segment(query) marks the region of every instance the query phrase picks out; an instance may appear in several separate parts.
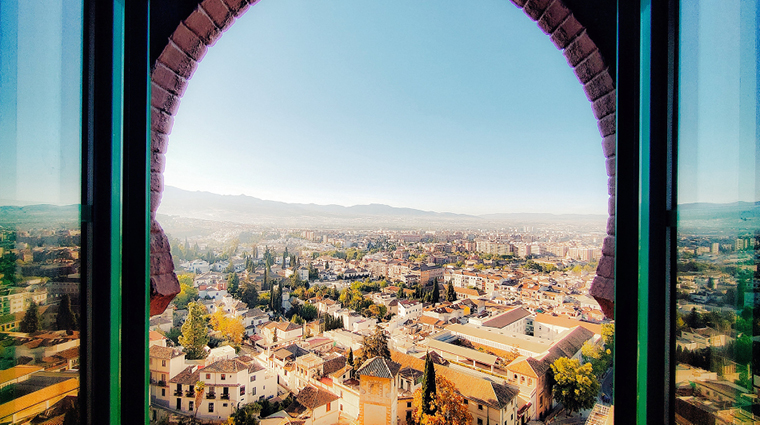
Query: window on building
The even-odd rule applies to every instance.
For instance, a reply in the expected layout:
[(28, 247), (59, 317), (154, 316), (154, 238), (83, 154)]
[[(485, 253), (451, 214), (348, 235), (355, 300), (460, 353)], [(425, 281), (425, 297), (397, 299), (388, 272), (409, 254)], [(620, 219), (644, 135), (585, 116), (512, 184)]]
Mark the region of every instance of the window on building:
[(214, 403), (208, 403), (208, 411), (209, 413), (213, 413), (214, 411)]
[(244, 385), (240, 387), (240, 394), (241, 396), (245, 395), (245, 387)]
[(211, 379), (211, 375), (208, 373), (205, 374), (206, 379), (205, 377), (206, 380), (210, 380)]
[(251, 376), (250, 381), (252, 382), (256, 381), (256, 375), (252, 375), (254, 376)]
[(193, 410), (194, 412), (194, 401), (189, 401), (188, 404), (188, 410), (192, 412)]
[(166, 365), (166, 360), (162, 360), (162, 367), (165, 367)]
[(411, 405), (413, 404), (411, 402), (407, 402), (407, 408), (413, 407)]
[(226, 378), (225, 374), (223, 373), (222, 373), (220, 378), (221, 380), (225, 380)]
[(478, 406), (478, 410), (483, 410), (483, 405), (479, 404)]
[(331, 403), (328, 403), (324, 406), (326, 407), (326, 411), (329, 412), (331, 409)]
[(477, 420), (477, 424), (479, 425), (483, 425), (483, 421), (482, 418), (478, 418)]
[(165, 388), (162, 388), (161, 391), (161, 395), (164, 396), (166, 395), (166, 391)]

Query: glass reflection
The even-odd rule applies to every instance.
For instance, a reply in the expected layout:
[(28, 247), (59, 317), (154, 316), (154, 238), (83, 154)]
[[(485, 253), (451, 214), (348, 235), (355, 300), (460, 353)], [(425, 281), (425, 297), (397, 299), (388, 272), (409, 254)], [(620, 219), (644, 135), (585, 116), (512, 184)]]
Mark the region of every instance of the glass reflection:
[(678, 158), (678, 247), (676, 371), (676, 418), (679, 423), (760, 423), (760, 370), (758, 366), (760, 333), (760, 275), (757, 270), (760, 247), (760, 145), (758, 137), (758, 34), (758, 0), (702, 1), (681, 1), (680, 12)]
[(80, 221), (81, 157), (82, 2), (66, 0), (30, 1), (4, 1), (0, 2), (0, 423), (78, 423), (79, 360), (80, 262), (81, 230)]

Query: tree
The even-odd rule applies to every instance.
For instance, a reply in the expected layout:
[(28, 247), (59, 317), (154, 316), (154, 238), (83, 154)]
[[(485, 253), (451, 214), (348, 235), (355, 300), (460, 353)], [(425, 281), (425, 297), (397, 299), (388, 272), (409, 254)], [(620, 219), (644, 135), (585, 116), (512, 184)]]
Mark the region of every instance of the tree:
[(258, 416), (261, 412), (262, 406), (257, 403), (250, 403), (242, 406), (240, 408), (234, 407), (234, 413), (228, 418), (227, 425), (259, 425)]
[(579, 360), (560, 357), (550, 366), (553, 372), (555, 383), (553, 387), (553, 395), (554, 399), (563, 404), (568, 411), (572, 412), (576, 412), (582, 409), (587, 409), (593, 407), (600, 387), (599, 382), (594, 374), (592, 365), (588, 363), (581, 366)]
[(58, 313), (56, 319), (56, 328), (59, 330), (73, 330), (77, 328), (77, 322), (76, 317), (71, 307), (70, 299), (68, 294), (64, 294), (61, 299), (61, 302), (58, 309)]
[(612, 358), (612, 354), (611, 350), (602, 346), (593, 343), (589, 340), (584, 343), (581, 350), (584, 362), (591, 363), (593, 371), (596, 376), (600, 376), (607, 369)]
[(206, 313), (204, 306), (198, 303), (192, 302), (188, 304), (188, 316), (182, 327), (182, 334), (179, 339), (180, 344), (185, 348), (186, 358), (192, 360), (205, 358), (207, 354), (204, 349), (208, 342), (208, 333), (206, 323), (204, 317)]
[(197, 381), (194, 386), (195, 398), (195, 410), (194, 417), (196, 417), (199, 408), (205, 391), (205, 383), (202, 381)]
[(426, 353), (425, 364), (422, 384), (420, 389), (421, 393), (421, 401), (420, 410), (423, 415), (431, 415), (435, 413), (435, 407), (432, 403), (436, 393), (436, 378), (434, 365), (428, 353)]
[(187, 274), (183, 275), (178, 275), (181, 291), (175, 298), (173, 302), (177, 309), (186, 309), (189, 302), (196, 301), (199, 293), (198, 289), (193, 286), (193, 280), (192, 275)]
[(239, 287), (239, 278), (237, 274), (238, 273), (232, 272), (228, 275), (227, 282), (227, 290), (230, 295), (235, 296), (237, 295)]
[(447, 301), (452, 302), (456, 300), (456, 293), (452, 282), (450, 281), (447, 287), (446, 297)]
[(363, 338), (363, 349), (360, 361), (360, 365), (364, 363), (365, 361), (378, 356), (390, 359), (391, 357), (387, 337), (379, 326), (377, 326), (373, 334)]
[(246, 303), (249, 308), (254, 308), (258, 303), (259, 298), (257, 289), (256, 289), (255, 285), (249, 282), (243, 282), (240, 286), (238, 293), (238, 298), (245, 303)]
[(354, 368), (354, 357), (352, 348), (350, 346), (349, 352), (347, 358), (347, 364)]
[(472, 423), (473, 419), (463, 398), (456, 390), (453, 383), (441, 375), (435, 377), (435, 384), (436, 390), (429, 405), (433, 408), (433, 413), (429, 414), (425, 414), (423, 410), (423, 392), (421, 387), (414, 393), (412, 418), (414, 423), (422, 425), (438, 425), (461, 424)]
[(19, 331), (26, 333), (34, 333), (42, 328), (41, 316), (40, 316), (37, 304), (32, 300), (19, 326)]
[(431, 300), (433, 304), (437, 304), (439, 302), (440, 298), (440, 291), (439, 286), (437, 280), (434, 280), (432, 293), (431, 298)]
[(227, 341), (233, 345), (241, 345), (243, 337), (245, 333), (245, 328), (240, 318), (238, 317), (231, 318), (226, 316), (222, 310), (218, 309), (211, 315), (210, 322), (212, 328), (222, 334), (222, 337)]

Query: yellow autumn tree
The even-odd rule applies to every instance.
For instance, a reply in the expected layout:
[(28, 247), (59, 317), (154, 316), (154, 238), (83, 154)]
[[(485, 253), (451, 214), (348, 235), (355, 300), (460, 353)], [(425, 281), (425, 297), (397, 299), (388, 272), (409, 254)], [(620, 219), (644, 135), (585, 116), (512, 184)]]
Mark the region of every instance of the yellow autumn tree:
[(432, 397), (432, 414), (425, 414), (422, 409), (423, 393), (421, 388), (415, 392), (413, 402), (413, 420), (415, 424), (424, 425), (448, 425), (472, 423), (472, 416), (464, 403), (464, 399), (456, 390), (452, 382), (447, 379), (440, 374), (436, 374), (435, 380), (436, 390)]
[(240, 317), (233, 318), (226, 316), (223, 311), (218, 309), (210, 316), (210, 323), (213, 329), (221, 334), (223, 338), (233, 345), (241, 345), (245, 332), (245, 328)]

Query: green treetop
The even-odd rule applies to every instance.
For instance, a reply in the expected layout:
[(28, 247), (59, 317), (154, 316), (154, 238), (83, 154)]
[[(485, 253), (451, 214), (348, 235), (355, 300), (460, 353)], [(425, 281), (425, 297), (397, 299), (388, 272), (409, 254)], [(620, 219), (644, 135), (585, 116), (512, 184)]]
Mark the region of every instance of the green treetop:
[(435, 376), (435, 372), (434, 365), (428, 353), (426, 354), (424, 371), (421, 389), (422, 395), (422, 412), (426, 415), (433, 415), (435, 412), (432, 403), (436, 393)]
[(29, 333), (33, 333), (42, 329), (42, 323), (37, 304), (33, 301), (31, 301), (30, 305), (26, 312), (24, 317), (19, 327), (20, 332)]
[(188, 316), (185, 322), (182, 326), (182, 334), (179, 338), (180, 344), (185, 348), (186, 358), (190, 360), (205, 358), (207, 354), (204, 349), (208, 342), (208, 331), (206, 322), (204, 318), (206, 312), (204, 307), (198, 303), (192, 302), (188, 304)]

